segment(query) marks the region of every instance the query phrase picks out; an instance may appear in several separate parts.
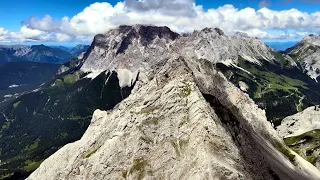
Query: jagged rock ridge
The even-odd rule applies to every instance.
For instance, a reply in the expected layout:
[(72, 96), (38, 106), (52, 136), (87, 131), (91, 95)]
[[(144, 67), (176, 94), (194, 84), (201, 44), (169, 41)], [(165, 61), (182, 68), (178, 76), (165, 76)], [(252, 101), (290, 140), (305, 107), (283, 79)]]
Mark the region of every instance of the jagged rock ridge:
[(275, 59), (271, 52), (271, 49), (258, 39), (241, 36), (226, 36), (222, 31), (217, 28), (207, 28), (201, 31), (196, 31), (192, 33), (182, 36), (172, 31), (166, 27), (158, 27), (138, 25), (133, 26), (121, 26), (117, 29), (111, 30), (106, 33), (95, 36), (94, 40), (89, 50), (84, 57), (85, 61), (82, 70), (87, 72), (108, 69), (119, 68), (126, 68), (132, 70), (136, 70), (140, 68), (147, 69), (161, 60), (182, 56), (190, 58), (202, 58), (210, 60), (212, 62), (224, 62), (229, 60), (233, 63), (236, 63), (239, 56), (242, 56), (248, 60), (258, 64), (261, 59), (271, 61)]
[(300, 42), (295, 46), (291, 48), (290, 48), (285, 52), (288, 54), (296, 61), (301, 64), (301, 65), (305, 71), (306, 71), (309, 76), (316, 80), (319, 80), (320, 74), (320, 35), (311, 35), (307, 36)]
[[(251, 99), (225, 79), (223, 75), (215, 71), (211, 62), (204, 60), (186, 60), (181, 58), (160, 61), (157, 65), (158, 69), (141, 73), (135, 87), (129, 97), (112, 110), (105, 112), (99, 110), (95, 111), (91, 124), (81, 140), (67, 145), (46, 160), (42, 164), (28, 179), (150, 179), (158, 178), (171, 179), (277, 179), (316, 179), (320, 177), (318, 170), (286, 147), (265, 117), (265, 113), (256, 106)], [(290, 161), (294, 162), (295, 166)]]

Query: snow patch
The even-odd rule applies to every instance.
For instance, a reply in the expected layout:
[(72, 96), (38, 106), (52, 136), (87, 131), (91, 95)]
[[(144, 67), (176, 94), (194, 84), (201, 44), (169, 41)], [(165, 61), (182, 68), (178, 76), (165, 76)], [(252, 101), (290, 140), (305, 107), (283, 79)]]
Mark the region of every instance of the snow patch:
[(7, 88), (15, 88), (20, 86), (21, 85), (14, 84), (12, 85), (11, 85)]
[(14, 95), (10, 94), (8, 94), (3, 97), (5, 98), (10, 98)]
[(35, 89), (31, 92), (37, 92), (42, 89), (40, 88), (36, 88), (38, 89)]
[(234, 61), (230, 59), (228, 59), (222, 62), (222, 63), (227, 66), (229, 67), (230, 66), (237, 68), (249, 74), (250, 74), (252, 73), (240, 67), (235, 64), (234, 65)]
[(84, 77), (84, 78), (93, 79), (94, 79), (98, 76), (104, 71), (100, 70), (96, 70), (98, 71), (93, 71)]
[(137, 77), (138, 73), (138, 71), (132, 72), (130, 70), (126, 69), (117, 69), (116, 72), (117, 72), (117, 76), (119, 80), (119, 85), (121, 88), (126, 87), (131, 87), (135, 81)]
[[(249, 55), (242, 54), (241, 57), (248, 61), (258, 65), (262, 65), (260, 61), (253, 57), (247, 56)], [(265, 58), (264, 56), (263, 58)]]

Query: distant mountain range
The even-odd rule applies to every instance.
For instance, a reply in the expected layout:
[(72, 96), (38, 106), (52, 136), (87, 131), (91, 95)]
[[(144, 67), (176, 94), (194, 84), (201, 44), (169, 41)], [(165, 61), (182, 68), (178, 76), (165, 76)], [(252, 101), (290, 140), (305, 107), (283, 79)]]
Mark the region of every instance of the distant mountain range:
[(65, 47), (61, 46), (55, 46), (35, 45), (31, 46), (19, 45), (12, 45), (8, 46), (4, 45), (0, 45), (0, 63), (24, 61), (41, 62), (61, 64), (66, 62), (70, 60), (71, 58), (76, 57), (82, 53), (82, 52), (86, 52), (89, 47), (89, 45), (78, 45), (74, 47), (70, 48)]

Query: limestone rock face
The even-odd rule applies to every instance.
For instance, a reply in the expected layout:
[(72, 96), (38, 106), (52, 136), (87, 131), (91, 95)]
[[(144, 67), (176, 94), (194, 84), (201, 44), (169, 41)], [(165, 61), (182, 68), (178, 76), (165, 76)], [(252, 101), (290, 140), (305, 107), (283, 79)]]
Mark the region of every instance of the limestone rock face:
[(316, 106), (314, 106), (308, 108), (301, 112), (291, 116), (287, 117), (282, 121), (281, 125), (277, 127), (277, 130), (280, 136), (286, 138), (286, 137), (297, 136), (312, 130), (320, 129), (320, 107)]
[[(46, 160), (40, 166), (28, 179), (168, 179), (273, 179), (279, 177), (283, 179), (320, 179), (320, 174), (318, 170), (285, 147), (275, 131), (265, 117), (265, 112), (257, 107), (249, 97), (226, 80), (224, 76), (214, 70), (211, 62), (204, 60), (186, 60), (181, 58), (164, 61), (157, 65), (158, 69), (154, 69), (150, 72), (142, 72), (130, 96), (112, 110), (107, 112), (96, 110), (89, 128), (80, 140), (65, 146)], [(283, 154), (292, 155), (291, 160), (298, 166), (294, 166)]]
[(167, 27), (158, 27), (138, 25), (132, 26), (121, 26), (117, 29), (111, 30), (106, 33), (95, 36), (94, 40), (89, 50), (84, 56), (85, 62), (81, 69), (86, 72), (110, 69), (125, 68), (132, 71), (141, 70), (143, 71), (152, 69), (151, 67), (164, 59), (176, 58), (180, 56), (191, 58), (203, 58), (215, 63), (230, 60), (233, 62), (237, 62), (239, 55), (258, 64), (261, 59), (270, 61), (274, 59), (270, 48), (258, 39), (242, 36), (226, 36), (220, 29), (214, 28), (208, 28), (188, 34), (182, 36), (172, 31)]
[(274, 59), (273, 55), (270, 53), (271, 49), (258, 39), (242, 36), (228, 36), (219, 32), (219, 30), (211, 28), (206, 28), (200, 31), (196, 31), (186, 36), (180, 37), (174, 46), (176, 52), (183, 55), (183, 56), (191, 58), (206, 59), (214, 63), (219, 62), (223, 62), (227, 60), (231, 60), (237, 62), (239, 55), (250, 61), (253, 61), (259, 64), (259, 60), (266, 60), (270, 61)]
[(135, 81), (134, 88), (129, 97), (117, 105), (113, 110), (107, 111), (95, 110), (90, 126), (80, 140), (65, 146), (43, 162), (39, 168), (29, 176), (29, 180), (46, 179), (102, 179), (244, 179), (248, 180), (271, 179), (320, 179), (320, 173), (318, 169), (303, 159), (296, 153), (288, 148), (268, 121), (263, 111), (243, 92), (232, 84), (220, 73), (216, 71), (214, 63), (227, 61), (234, 64), (240, 56), (252, 62), (259, 64), (259, 59), (272, 60), (273, 56), (270, 48), (257, 39), (242, 36), (230, 37), (225, 35), (221, 30), (208, 28), (182, 36), (173, 32), (168, 27), (136, 26), (122, 26), (103, 35), (97, 35), (89, 50), (83, 57), (81, 70), (88, 73), (87, 78), (92, 78), (99, 72), (107, 70), (116, 70), (120, 87), (130, 86)]
[(136, 25), (134, 26), (121, 26), (117, 29), (111, 30), (105, 34), (96, 35), (92, 44), (88, 52), (84, 56), (85, 62), (81, 69), (86, 72), (88, 71), (92, 71), (121, 68), (134, 71), (142, 67), (147, 68), (163, 59), (169, 59), (172, 55), (172, 51), (170, 46), (180, 35), (171, 31), (168, 27), (159, 27)]
[(311, 35), (307, 36), (300, 42), (295, 46), (287, 51), (288, 54), (294, 59), (301, 64), (304, 69), (309, 76), (314, 79), (318, 81), (320, 76), (320, 35)]
[(280, 136), (281, 136), (285, 139), (285, 143), (291, 147), (294, 151), (314, 165), (320, 170), (320, 149), (319, 145), (320, 137), (320, 106), (315, 106), (306, 109), (303, 111), (294, 115), (287, 117), (282, 121), (281, 125), (277, 127), (277, 130)]

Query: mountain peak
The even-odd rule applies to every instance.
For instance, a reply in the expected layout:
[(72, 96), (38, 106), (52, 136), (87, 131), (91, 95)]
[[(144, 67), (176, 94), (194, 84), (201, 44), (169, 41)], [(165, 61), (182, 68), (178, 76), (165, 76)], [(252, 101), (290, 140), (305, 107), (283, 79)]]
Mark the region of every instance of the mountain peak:
[(146, 46), (151, 43), (154, 39), (158, 38), (161, 39), (174, 40), (180, 36), (179, 34), (172, 31), (168, 27), (164, 26), (158, 26), (144, 25), (139, 24), (135, 25), (131, 25), (133, 26), (126, 25), (122, 25), (115, 29), (109, 30), (107, 33), (103, 34), (99, 34), (94, 37), (93, 45), (95, 45), (100, 46), (105, 48), (109, 48), (109, 46), (104, 46), (109, 43), (109, 41), (115, 38), (122, 39), (122, 47), (119, 53), (123, 52), (126, 48), (131, 43), (133, 39), (139, 39), (139, 42)]
[(320, 46), (320, 35), (311, 34), (303, 38), (304, 39), (300, 42), (302, 43), (306, 43), (317, 46)]
[(169, 28), (166, 26), (159, 26), (145, 25), (137, 24), (131, 26), (125, 25), (119, 26), (119, 28), (115, 30), (120, 32), (120, 33), (129, 35), (146, 40), (146, 41), (151, 40), (152, 40), (157, 37), (162, 38), (167, 38), (171, 40), (175, 40), (176, 38), (180, 36), (179, 34), (174, 32)]
[(223, 31), (224, 30), (222, 30), (219, 28), (205, 28), (203, 29), (199, 32), (208, 33), (216, 33), (221, 36), (225, 35)]
[(181, 56), (191, 58), (197, 57), (207, 59), (213, 62), (222, 62), (228, 60), (237, 61), (239, 56), (244, 56), (250, 59), (261, 59), (272, 60), (274, 58), (270, 52), (271, 50), (260, 40), (253, 38), (242, 38), (225, 35), (221, 29), (217, 28), (206, 28), (200, 31), (196, 31), (183, 35), (174, 32), (169, 28), (165, 26), (157, 26), (141, 25), (140, 24), (131, 26), (123, 25), (104, 34), (96, 35), (92, 44), (89, 50), (84, 57), (85, 62), (82, 68), (85, 71), (104, 70), (117, 67), (128, 68), (132, 70), (144, 66), (150, 66), (162, 59)]

